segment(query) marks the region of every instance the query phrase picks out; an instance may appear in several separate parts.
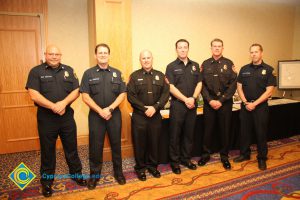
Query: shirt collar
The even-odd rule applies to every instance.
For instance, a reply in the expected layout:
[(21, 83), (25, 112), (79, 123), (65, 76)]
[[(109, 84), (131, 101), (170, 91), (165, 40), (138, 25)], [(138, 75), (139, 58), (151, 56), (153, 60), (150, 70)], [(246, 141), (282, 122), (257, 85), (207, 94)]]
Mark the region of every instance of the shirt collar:
[(265, 67), (265, 64), (262, 60), (262, 63), (258, 65), (254, 65), (251, 61), (250, 65), (251, 67), (256, 68)]
[(110, 66), (109, 66), (105, 69), (100, 68), (99, 65), (96, 65), (96, 70), (97, 72), (102, 71), (106, 71), (110, 72), (111, 70)]
[[(184, 62), (177, 57), (176, 62), (176, 64), (180, 64)], [(189, 64), (191, 62), (189, 58), (187, 58), (188, 60), (187, 64)]]
[(44, 65), (46, 70), (47, 69), (53, 69), (59, 71), (60, 69), (64, 69), (65, 67), (61, 65), (61, 62), (57, 68), (53, 68), (50, 66), (45, 62)]
[(212, 57), (211, 58), (211, 63), (221, 63), (221, 61), (222, 61), (224, 57), (222, 55), (220, 58), (216, 60)]
[(142, 68), (143, 75), (144, 74), (149, 74), (153, 75), (153, 69), (152, 69), (148, 72)]

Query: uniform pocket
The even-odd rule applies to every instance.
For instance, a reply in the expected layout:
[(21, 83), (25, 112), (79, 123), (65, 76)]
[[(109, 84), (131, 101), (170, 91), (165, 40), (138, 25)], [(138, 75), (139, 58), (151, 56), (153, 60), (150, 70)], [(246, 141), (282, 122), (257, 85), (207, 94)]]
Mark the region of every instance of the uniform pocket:
[(140, 80), (138, 79), (135, 83), (137, 89), (137, 93), (138, 93), (142, 94), (147, 93), (147, 83), (145, 79), (140, 79)]
[(49, 78), (44, 78), (40, 79), (41, 81), (41, 92), (43, 93), (47, 93), (52, 91), (54, 86), (54, 78), (52, 77), (47, 77)]
[(207, 85), (211, 85), (213, 82), (214, 76), (213, 71), (204, 71), (203, 74), (203, 80), (206, 84)]
[(89, 82), (89, 86), (92, 94), (94, 95), (99, 93), (100, 89), (100, 83), (101, 85), (100, 80), (93, 80)]
[(249, 85), (251, 78), (251, 74), (243, 74), (241, 75), (242, 77), (242, 85), (247, 86)]
[(154, 80), (153, 83), (153, 93), (161, 93), (162, 87), (163, 89), (164, 81), (165, 80), (160, 79), (162, 80)]
[(120, 91), (120, 89), (121, 81), (117, 79), (113, 78), (112, 81), (112, 91), (115, 93), (119, 93)]
[(181, 81), (183, 81), (182, 78), (183, 80), (183, 75), (184, 73), (182, 69), (178, 69), (176, 70), (175, 68), (174, 72), (175, 84), (177, 84)]
[(64, 82), (64, 88), (69, 94), (72, 90), (73, 92), (73, 81), (71, 80), (65, 79)]
[(261, 75), (259, 76), (257, 81), (259, 86), (262, 88), (266, 88), (267, 86), (267, 76), (265, 75)]
[(222, 72), (224, 73), (220, 73), (219, 77), (220, 75), (220, 81), (223, 85), (227, 86), (229, 82), (231, 79), (231, 73), (229, 72)]
[(199, 76), (200, 76), (200, 72), (196, 71), (191, 71), (192, 77), (195, 84), (199, 83), (198, 82)]

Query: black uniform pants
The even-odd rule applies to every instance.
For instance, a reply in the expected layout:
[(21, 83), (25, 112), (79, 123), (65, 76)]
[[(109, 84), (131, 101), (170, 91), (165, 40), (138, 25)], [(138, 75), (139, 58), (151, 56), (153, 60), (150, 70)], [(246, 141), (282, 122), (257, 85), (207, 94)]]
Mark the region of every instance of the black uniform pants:
[(136, 171), (144, 172), (146, 168), (152, 168), (156, 169), (158, 164), (158, 152), (159, 138), (161, 130), (162, 122), (162, 118), (158, 110), (158, 112), (154, 114), (151, 118), (141, 114), (133, 112), (132, 119), (132, 134), (134, 149), (135, 159), (136, 163), (135, 168)]
[(192, 109), (188, 109), (184, 103), (176, 100), (172, 100), (170, 110), (170, 145), (169, 149), (170, 157), (170, 161), (172, 166), (178, 166), (182, 162), (189, 162), (191, 157), (192, 147), (193, 149), (194, 132), (195, 124), (197, 115), (196, 108)]
[(55, 115), (51, 113), (43, 112), (38, 111), (38, 129), (40, 141), (41, 155), (41, 166), (40, 170), (41, 178), (41, 183), (44, 185), (52, 185), (55, 173), (56, 159), (56, 141), (59, 135), (63, 146), (64, 152), (69, 169), (69, 173), (73, 175), (77, 174), (81, 174), (82, 168), (81, 162), (78, 155), (77, 146), (77, 133), (76, 124), (73, 117), (73, 110), (69, 107), (66, 112), (63, 116)]
[(227, 160), (230, 146), (230, 133), (232, 114), (232, 101), (226, 101), (224, 102), (223, 102), (221, 107), (217, 110), (213, 109), (209, 104), (205, 102), (204, 104), (204, 108), (203, 112), (204, 116), (204, 128), (203, 145), (202, 158), (209, 158), (211, 152), (210, 147), (211, 143), (215, 141), (218, 136), (215, 131), (219, 129), (220, 135), (219, 133), (220, 138), (219, 139), (221, 143), (220, 156), (222, 161), (223, 160)]
[(107, 132), (110, 143), (112, 154), (113, 167), (115, 175), (122, 173), (121, 145), (121, 113), (118, 108), (113, 111), (112, 116), (108, 121), (102, 118), (94, 111), (90, 110), (88, 118), (89, 122), (89, 153), (90, 173), (96, 177), (100, 177), (101, 172), (102, 168), (103, 158), (103, 153), (105, 133)]
[(257, 141), (257, 149), (258, 153), (257, 158), (258, 159), (266, 160), (268, 151), (267, 144), (267, 136), (268, 126), (269, 110), (268, 105), (266, 102), (256, 106), (255, 110), (251, 111), (247, 110), (243, 104), (241, 107), (240, 113), (241, 129), (241, 134), (240, 149), (241, 155), (248, 156), (250, 156), (251, 150), (250, 151), (250, 146), (252, 143), (252, 137), (254, 133)]

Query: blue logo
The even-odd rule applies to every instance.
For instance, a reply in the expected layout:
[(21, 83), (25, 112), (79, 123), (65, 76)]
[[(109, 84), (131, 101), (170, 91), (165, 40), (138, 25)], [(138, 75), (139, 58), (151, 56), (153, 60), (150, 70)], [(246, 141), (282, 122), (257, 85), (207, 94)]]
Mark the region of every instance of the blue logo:
[(34, 179), (36, 176), (22, 161), (9, 175), (8, 177), (22, 190), (26, 188)]

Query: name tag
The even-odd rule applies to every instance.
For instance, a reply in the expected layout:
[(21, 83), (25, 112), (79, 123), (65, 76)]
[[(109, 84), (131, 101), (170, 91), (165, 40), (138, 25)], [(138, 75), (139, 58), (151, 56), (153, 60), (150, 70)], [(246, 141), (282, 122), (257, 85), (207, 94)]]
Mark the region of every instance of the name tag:
[(47, 75), (45, 76), (41, 76), (42, 79), (47, 78), (52, 78), (52, 76)]
[(244, 72), (241, 74), (246, 75), (250, 75), (252, 73), (248, 72)]
[(174, 71), (176, 72), (177, 71), (182, 71), (182, 69), (175, 69)]
[(98, 76), (97, 78), (89, 79), (89, 81), (96, 81), (101, 79), (99, 78)]

